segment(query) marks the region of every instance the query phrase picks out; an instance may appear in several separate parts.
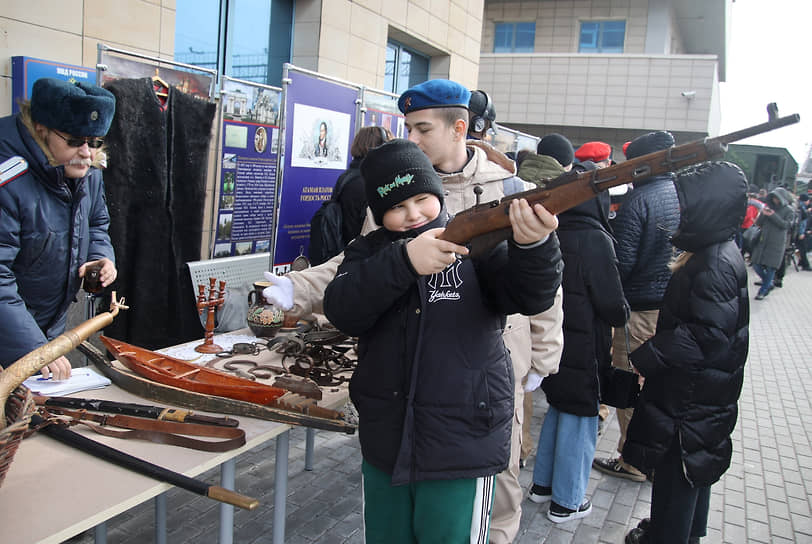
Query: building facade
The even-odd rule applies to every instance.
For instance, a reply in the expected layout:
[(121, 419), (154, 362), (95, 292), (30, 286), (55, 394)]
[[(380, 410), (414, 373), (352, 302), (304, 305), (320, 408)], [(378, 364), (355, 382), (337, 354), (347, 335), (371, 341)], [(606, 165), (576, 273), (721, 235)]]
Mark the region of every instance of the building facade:
[(543, 0), (534, 2), (487, 0), (484, 9), (478, 87), (491, 93), (497, 109), (497, 121), (520, 131), (538, 136), (551, 132), (563, 133), (576, 144), (591, 140), (603, 140), (619, 150), (623, 143), (644, 132), (663, 129), (673, 132), (679, 143), (718, 133), (720, 121), (719, 82), (724, 80), (729, 0)]

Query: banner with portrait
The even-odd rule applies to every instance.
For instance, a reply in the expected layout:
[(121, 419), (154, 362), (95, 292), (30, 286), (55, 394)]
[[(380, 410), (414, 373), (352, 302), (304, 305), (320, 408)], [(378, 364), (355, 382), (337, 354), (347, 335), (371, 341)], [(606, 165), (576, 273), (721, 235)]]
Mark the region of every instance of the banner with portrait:
[(284, 152), (279, 192), (278, 217), (274, 240), (273, 262), (275, 273), (285, 273), (295, 258), (308, 255), (311, 218), (325, 200), (329, 200), (336, 180), (348, 166), (350, 159), (350, 146), (355, 133), (360, 88), (331, 78), (286, 65), (283, 90), (284, 114), (282, 137)]

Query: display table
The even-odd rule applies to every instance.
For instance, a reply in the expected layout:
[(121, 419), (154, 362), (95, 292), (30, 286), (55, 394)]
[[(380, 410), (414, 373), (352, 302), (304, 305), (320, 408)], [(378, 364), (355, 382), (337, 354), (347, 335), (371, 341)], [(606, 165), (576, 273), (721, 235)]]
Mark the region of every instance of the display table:
[[(127, 470), (62, 444), (47, 436), (39, 434), (23, 440), (17, 452), (0, 491), (0, 521), (3, 542), (19, 544), (34, 542), (58, 543), (88, 529), (92, 528), (127, 510), (167, 491), (171, 486)], [(290, 425), (247, 417), (229, 416), (238, 419), (246, 435), (246, 444), (240, 448), (221, 453), (213, 453), (137, 440), (123, 440), (102, 436), (76, 425), (73, 429), (97, 441), (190, 477), (195, 477), (217, 466), (221, 467), (221, 487), (234, 489), (235, 457), (276, 438), (276, 452), (274, 521), (273, 542), (283, 543)], [(78, 393), (71, 396), (157, 405), (161, 403), (137, 397), (111, 384), (106, 388)], [(220, 543), (233, 541), (233, 506), (222, 504), (220, 508)], [(331, 389), (319, 403), (322, 407), (337, 409), (344, 405), (348, 397), (345, 387)], [(156, 542), (165, 542), (165, 516), (160, 515), (160, 503), (156, 522)], [(97, 531), (97, 541), (104, 538), (104, 532)], [(308, 431), (308, 442), (312, 443), (312, 430)], [(190, 498), (197, 496), (189, 491)]]

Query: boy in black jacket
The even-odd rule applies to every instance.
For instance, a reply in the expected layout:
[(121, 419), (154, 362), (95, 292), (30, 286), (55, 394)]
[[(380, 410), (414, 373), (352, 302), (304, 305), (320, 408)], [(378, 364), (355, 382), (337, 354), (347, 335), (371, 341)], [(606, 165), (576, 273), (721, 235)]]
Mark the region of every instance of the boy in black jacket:
[(554, 230), (558, 221), (539, 204), (532, 208), (521, 198), (509, 207), (514, 240), (501, 243), (482, 258), (461, 260), (467, 248), (438, 238), (447, 221), (442, 183), (428, 158), (414, 143), (396, 139), (370, 151), (361, 166), (369, 205), (381, 229), (353, 241), (345, 250), (345, 259), (325, 292), (324, 307), (328, 319), (342, 331), (359, 337), (359, 364), (350, 383), (350, 393), (360, 415), (359, 434), (363, 453), (364, 521), (367, 542), (458, 542), (479, 534), (477, 542), (487, 542), (494, 475), (508, 466), (514, 384), (510, 359), (501, 337), (506, 313), (537, 314), (551, 306), (561, 279), (560, 252)]

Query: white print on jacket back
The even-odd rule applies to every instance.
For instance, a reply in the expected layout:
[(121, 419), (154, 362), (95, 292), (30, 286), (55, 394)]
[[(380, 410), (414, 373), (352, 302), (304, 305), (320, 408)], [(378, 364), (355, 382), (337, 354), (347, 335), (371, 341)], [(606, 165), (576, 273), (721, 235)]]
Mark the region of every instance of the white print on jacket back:
[(461, 278), (459, 269), (463, 262), (459, 259), (440, 273), (433, 274), (428, 281), (429, 292), (428, 293), (428, 303), (444, 300), (460, 300), (461, 297), (458, 289), (463, 283)]

